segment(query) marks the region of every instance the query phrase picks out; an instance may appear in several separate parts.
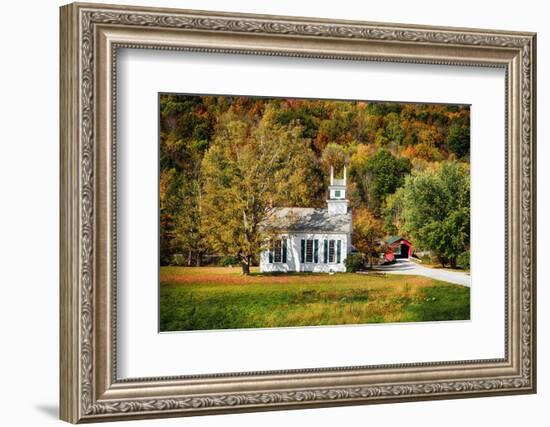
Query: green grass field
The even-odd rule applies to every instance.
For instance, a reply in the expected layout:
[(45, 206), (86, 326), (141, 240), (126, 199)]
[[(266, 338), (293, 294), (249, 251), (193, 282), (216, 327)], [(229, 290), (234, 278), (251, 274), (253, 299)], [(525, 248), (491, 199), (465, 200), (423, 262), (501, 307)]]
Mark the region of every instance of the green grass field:
[(217, 267), (161, 267), (160, 305), (160, 331), (169, 331), (330, 325), (399, 322), (466, 320), (470, 318), (470, 288), (417, 276), (366, 275), (349, 273), (331, 275), (323, 274), (301, 273), (272, 275), (259, 273), (256, 268), (250, 276), (241, 276), (239, 268)]

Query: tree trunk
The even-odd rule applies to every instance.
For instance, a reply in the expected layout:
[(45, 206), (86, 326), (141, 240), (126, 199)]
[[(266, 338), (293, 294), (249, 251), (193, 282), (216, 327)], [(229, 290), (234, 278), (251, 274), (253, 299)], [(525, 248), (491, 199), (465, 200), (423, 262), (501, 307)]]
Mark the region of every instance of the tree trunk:
[(450, 262), (451, 268), (456, 268), (457, 264), (456, 258), (450, 258)]
[(251, 264), (252, 256), (248, 255), (246, 257), (242, 258), (241, 257), (242, 274), (245, 275), (249, 275), (250, 273), (250, 268)]
[(199, 267), (201, 266), (202, 260), (202, 255), (200, 252), (196, 254), (196, 266)]
[(250, 266), (248, 261), (246, 260), (242, 260), (241, 262), (242, 270), (242, 274), (245, 275), (249, 275), (250, 273)]
[(192, 251), (190, 250), (189, 249), (188, 254), (187, 265), (190, 266), (192, 265)]

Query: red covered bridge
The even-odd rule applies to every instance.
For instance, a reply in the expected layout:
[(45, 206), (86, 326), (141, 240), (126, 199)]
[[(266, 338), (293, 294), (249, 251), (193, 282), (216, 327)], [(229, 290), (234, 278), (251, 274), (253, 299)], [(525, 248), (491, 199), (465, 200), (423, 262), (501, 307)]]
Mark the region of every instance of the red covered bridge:
[(412, 255), (412, 244), (407, 240), (398, 236), (392, 236), (386, 241), (388, 248), (384, 256), (385, 262), (390, 262), (396, 259), (405, 258), (410, 258)]

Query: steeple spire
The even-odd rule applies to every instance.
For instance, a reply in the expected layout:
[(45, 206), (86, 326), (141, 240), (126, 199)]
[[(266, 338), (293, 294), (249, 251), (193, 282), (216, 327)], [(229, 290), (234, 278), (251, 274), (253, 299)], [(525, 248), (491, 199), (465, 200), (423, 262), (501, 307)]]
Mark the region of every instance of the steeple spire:
[(329, 214), (340, 214), (347, 213), (348, 207), (348, 201), (346, 197), (346, 191), (347, 169), (344, 164), (343, 173), (343, 178), (339, 179), (334, 177), (334, 169), (331, 165), (330, 175), (329, 196), (327, 201)]

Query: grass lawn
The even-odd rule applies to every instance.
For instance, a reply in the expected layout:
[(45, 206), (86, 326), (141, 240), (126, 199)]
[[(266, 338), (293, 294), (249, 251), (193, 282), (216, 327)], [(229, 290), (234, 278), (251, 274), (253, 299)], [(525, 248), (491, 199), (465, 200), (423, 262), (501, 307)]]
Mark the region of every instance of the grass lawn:
[(307, 273), (279, 274), (261, 274), (256, 267), (250, 276), (241, 276), (240, 268), (218, 267), (162, 267), (160, 293), (160, 331), (171, 331), (300, 326), (454, 320), (466, 320), (470, 318), (470, 288), (418, 276), (370, 275), (346, 273), (332, 275)]

